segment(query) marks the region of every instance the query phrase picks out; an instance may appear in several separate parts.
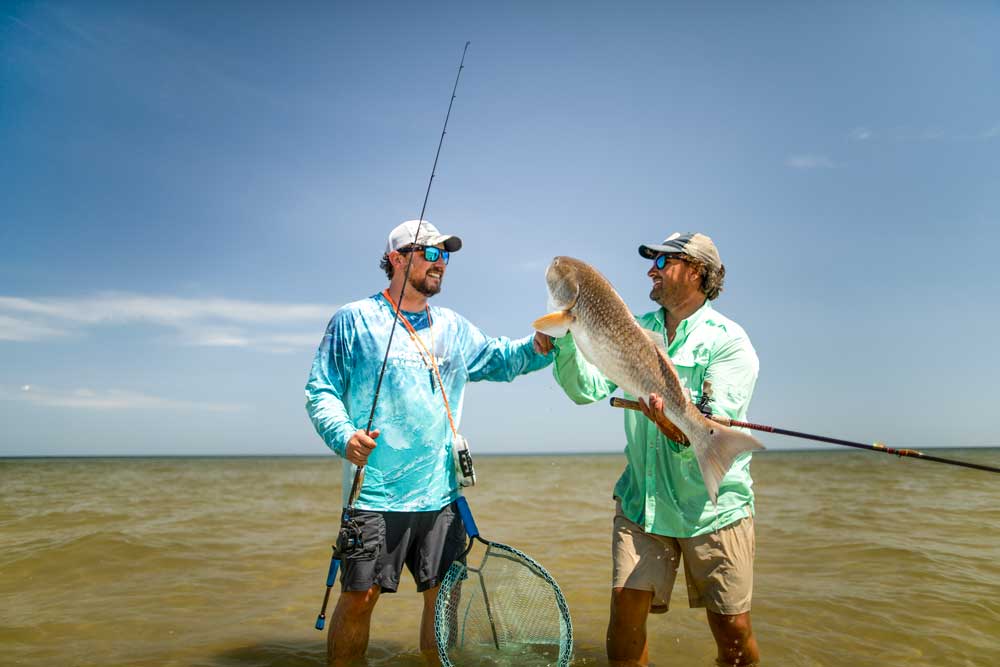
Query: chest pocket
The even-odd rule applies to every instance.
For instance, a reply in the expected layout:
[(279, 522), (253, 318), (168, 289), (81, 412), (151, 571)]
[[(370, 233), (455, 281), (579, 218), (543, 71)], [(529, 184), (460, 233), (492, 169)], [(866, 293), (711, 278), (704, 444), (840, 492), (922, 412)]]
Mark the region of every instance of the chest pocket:
[(696, 402), (701, 398), (702, 388), (710, 355), (708, 350), (703, 346), (681, 350), (670, 358), (680, 378), (681, 384), (689, 393), (692, 402)]
[[(671, 360), (680, 380), (681, 385), (686, 391), (691, 401), (697, 403), (701, 396), (703, 383), (708, 362), (708, 353), (700, 354), (698, 349), (682, 349)], [(693, 448), (680, 446), (672, 441), (668, 441), (671, 450), (685, 460), (684, 469), (697, 465), (694, 455)], [(691, 473), (685, 472), (685, 477), (689, 477)]]

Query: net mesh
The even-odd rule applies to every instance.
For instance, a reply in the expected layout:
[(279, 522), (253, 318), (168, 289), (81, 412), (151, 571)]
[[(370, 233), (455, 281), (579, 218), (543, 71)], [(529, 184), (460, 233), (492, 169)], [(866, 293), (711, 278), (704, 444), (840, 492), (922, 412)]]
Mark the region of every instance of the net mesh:
[(565, 599), (554, 579), (532, 558), (506, 545), (489, 542), (479, 568), (474, 568), (456, 561), (447, 572), (438, 594), (435, 613), (435, 626), (439, 656), (443, 665), (509, 665), (514, 666), (569, 665), (572, 654), (572, 627)]

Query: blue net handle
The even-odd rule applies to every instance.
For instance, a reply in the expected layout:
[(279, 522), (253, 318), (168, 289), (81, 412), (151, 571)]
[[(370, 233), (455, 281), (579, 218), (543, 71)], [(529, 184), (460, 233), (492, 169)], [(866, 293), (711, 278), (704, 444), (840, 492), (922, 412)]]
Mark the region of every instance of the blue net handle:
[(469, 538), (474, 538), (479, 536), (479, 532), (470, 509), (464, 496), (459, 496), (456, 501), (456, 506), (463, 521), (467, 534)]

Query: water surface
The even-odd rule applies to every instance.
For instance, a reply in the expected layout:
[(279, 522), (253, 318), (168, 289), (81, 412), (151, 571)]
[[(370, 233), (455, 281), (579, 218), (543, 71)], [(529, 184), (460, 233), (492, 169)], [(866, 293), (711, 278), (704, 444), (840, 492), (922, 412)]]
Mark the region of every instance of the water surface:
[[(338, 523), (340, 463), (332, 457), (312, 458), (97, 459), (2, 460), (0, 468), (0, 665), (92, 665), (323, 666), (325, 636), (312, 628), (324, 590), (331, 542)], [(764, 452), (755, 456), (758, 543), (753, 620), (766, 666), (884, 667), (1000, 665), (1000, 478), (987, 473), (863, 452)], [(538, 559), (560, 583), (573, 614), (577, 666), (605, 666), (603, 643), (609, 602), (611, 489), (623, 465), (623, 456), (477, 457), (480, 484), (467, 494), (483, 536), (516, 547)], [(681, 574), (669, 614), (650, 617), (651, 657), (654, 665), (713, 666), (715, 648), (701, 610), (688, 610)], [(422, 666), (417, 647), (420, 600), (410, 579), (398, 594), (381, 598), (373, 625), (370, 665)], [(998, 450), (949, 450), (942, 455), (998, 465)]]

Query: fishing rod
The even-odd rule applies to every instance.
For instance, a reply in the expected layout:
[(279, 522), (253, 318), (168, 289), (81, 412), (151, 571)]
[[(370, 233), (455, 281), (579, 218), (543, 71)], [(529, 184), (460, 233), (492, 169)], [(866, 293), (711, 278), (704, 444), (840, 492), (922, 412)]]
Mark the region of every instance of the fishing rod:
[[(409, 252), (398, 302), (400, 307), (394, 309), (394, 317), (376, 386), (365, 434), (370, 436), (380, 392), (395, 331), (400, 318), (405, 293), (414, 253)], [(431, 171), (412, 244), (417, 244), (437, 166), (461, 74), (464, 67), (464, 60), (471, 41), (467, 41), (464, 47)], [(325, 613), (339, 565), (339, 556), (338, 545), (334, 545), (327, 580), (327, 587), (321, 609), (315, 625), (316, 629), (322, 630), (325, 624)], [(365, 474), (365, 464), (356, 468), (348, 503), (342, 515), (342, 533), (350, 521), (352, 510), (360, 494)], [(347, 538), (344, 546), (351, 547), (361, 542), (360, 530), (355, 527)]]
[[(800, 432), (766, 425), (761, 425), (748, 422), (734, 420), (721, 415), (709, 415), (709, 419), (725, 426), (742, 428), (817, 441), (825, 443), (862, 449), (904, 457), (908, 457), (996, 473), (1000, 473), (1000, 468), (986, 465), (945, 458), (926, 454), (917, 450), (892, 448), (877, 442), (871, 445), (862, 443)], [(610, 399), (610, 404), (614, 407), (642, 411), (640, 404), (636, 401), (614, 397)]]
[[(414, 253), (407, 253), (408, 257), (402, 287), (399, 298), (399, 308), (394, 308), (394, 319), (390, 332), (388, 342), (378, 378), (372, 405), (365, 433), (370, 435), (381, 387), (394, 334), (399, 320)], [(439, 141), (430, 176), (414, 236), (413, 244), (416, 245), (424, 218), (430, 192), (436, 173), (436, 169), (453, 103), (456, 97), (457, 88), (464, 65), (464, 61), (467, 50), (471, 42), (466, 41), (454, 84), (452, 93)], [(355, 474), (349, 499), (348, 507), (352, 508), (360, 493), (365, 473), (365, 466), (359, 466)]]

